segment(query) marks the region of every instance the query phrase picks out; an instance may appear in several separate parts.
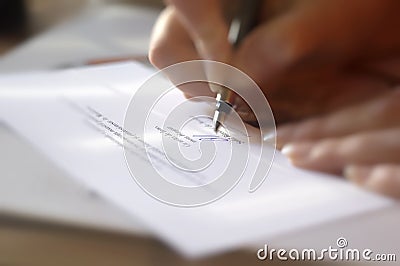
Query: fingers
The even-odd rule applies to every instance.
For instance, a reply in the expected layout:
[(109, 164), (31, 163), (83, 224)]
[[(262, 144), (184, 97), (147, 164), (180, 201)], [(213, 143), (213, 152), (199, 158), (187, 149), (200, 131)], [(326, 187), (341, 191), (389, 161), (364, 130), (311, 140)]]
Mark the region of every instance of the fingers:
[(324, 139), (319, 141), (288, 144), (281, 150), (291, 161), (295, 165), (304, 168), (333, 173), (337, 174), (341, 174), (344, 168), (348, 165), (355, 164), (370, 165), (382, 163), (400, 163), (400, 126), (399, 128), (377, 131), (355, 134), (341, 138), (329, 139)]
[(396, 89), (375, 100), (342, 110), (323, 117), (311, 119), (307, 121), (289, 125), (278, 128), (278, 146), (283, 147), (282, 152), (291, 160), (294, 165), (304, 168), (337, 174), (344, 174), (347, 178), (365, 188), (388, 196), (400, 198), (400, 120), (398, 116), (400, 109), (400, 90)]
[[(178, 62), (209, 57), (216, 59), (214, 60), (225, 61), (222, 57), (224, 51), (228, 51), (228, 49), (223, 47), (227, 43), (227, 29), (220, 13), (219, 1), (209, 0), (200, 2), (176, 1), (169, 1), (173, 6), (167, 7), (160, 16), (154, 28), (151, 41), (149, 57), (152, 64), (159, 68), (163, 68)], [(210, 87), (205, 83), (196, 82), (180, 85), (178, 88), (182, 90), (187, 98), (199, 96), (216, 96), (210, 91)], [(238, 96), (235, 103), (237, 107), (237, 111), (246, 122), (256, 124), (254, 116), (246, 103)], [(197, 49), (204, 50), (202, 55), (199, 54)], [(174, 76), (169, 77), (174, 83)], [(217, 55), (212, 55), (213, 52), (217, 52)], [(203, 54), (209, 51), (208, 55)], [(188, 16), (192, 19), (187, 20)]]
[(224, 16), (221, 1), (217, 0), (189, 1), (185, 0), (170, 0), (169, 2), (176, 10), (176, 12), (180, 21), (191, 37), (199, 55), (204, 59), (217, 60), (215, 61), (229, 62), (231, 54), (231, 45), (229, 44), (228, 37), (229, 28)]
[[(154, 27), (149, 50), (149, 58), (152, 64), (161, 69), (179, 62), (200, 59), (200, 58), (186, 29), (182, 25), (177, 16), (175, 8), (171, 7), (167, 7), (161, 14)], [(186, 97), (189, 98), (202, 95), (214, 97), (210, 90), (209, 86), (206, 83), (195, 82), (179, 85), (178, 88), (183, 91)], [(164, 74), (167, 74), (171, 81), (175, 84), (177, 84), (176, 80), (180, 80), (178, 72), (176, 77), (173, 72), (164, 71)]]
[[(149, 52), (149, 58), (152, 64), (159, 68), (164, 68), (168, 66), (179, 62), (207, 58), (222, 61), (226, 61), (224, 53), (230, 51), (227, 47), (229, 44), (227, 38), (227, 27), (223, 19), (218, 1), (214, 0), (210, 0), (198, 2), (171, 0), (170, 5), (161, 14), (153, 30)], [(179, 88), (184, 91), (185, 95), (189, 97), (200, 95), (209, 95), (210, 86), (201, 83), (193, 84), (181, 85)], [(175, 78), (171, 76), (168, 77), (174, 82)]]
[(388, 128), (396, 126), (400, 124), (400, 120), (397, 115), (400, 111), (400, 89), (396, 89), (375, 100), (344, 109), (322, 117), (310, 119), (306, 121), (295, 124), (291, 124), (278, 128), (278, 147), (280, 148), (290, 142), (309, 141), (324, 138), (334, 138), (362, 131), (376, 130), (382, 128)]
[(373, 191), (392, 197), (400, 199), (400, 166), (398, 165), (383, 164), (383, 165), (372, 166), (352, 165), (347, 167), (345, 172), (345, 176), (350, 180), (361, 186)]
[(167, 7), (161, 14), (154, 26), (149, 49), (149, 59), (152, 64), (161, 69), (165, 67), (179, 62), (197, 59), (200, 59), (189, 35), (177, 17), (176, 10), (172, 7)]

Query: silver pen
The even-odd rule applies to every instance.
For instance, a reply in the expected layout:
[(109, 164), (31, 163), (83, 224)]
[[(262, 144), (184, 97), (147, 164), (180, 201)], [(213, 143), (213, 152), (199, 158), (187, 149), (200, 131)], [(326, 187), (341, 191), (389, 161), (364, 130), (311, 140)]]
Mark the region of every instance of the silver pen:
[[(241, 0), (241, 4), (240, 13), (238, 17), (233, 19), (230, 27), (230, 38), (233, 44), (236, 48), (245, 37), (254, 27), (257, 21), (257, 14), (260, 10), (262, 0)], [(215, 132), (219, 132), (218, 131), (221, 125), (224, 121), (229, 112), (233, 106), (235, 96), (233, 92), (227, 88), (221, 87), (216, 97), (216, 108), (213, 119), (213, 125)]]

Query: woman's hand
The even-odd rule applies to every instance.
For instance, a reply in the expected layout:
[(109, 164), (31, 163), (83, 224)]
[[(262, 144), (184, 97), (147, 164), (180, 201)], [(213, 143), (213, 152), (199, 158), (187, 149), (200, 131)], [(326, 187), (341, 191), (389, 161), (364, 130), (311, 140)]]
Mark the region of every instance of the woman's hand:
[[(269, 101), (278, 122), (284, 122), (328, 112), (344, 106), (372, 98), (386, 90), (397, 80), (380, 65), (386, 65), (388, 60), (400, 52), (400, 41), (398, 12), (400, 5), (400, 0), (338, 0), (316, 1), (303, 0), (265, 1), (264, 6), (260, 9), (258, 26), (247, 36), (238, 48), (234, 49), (228, 41), (228, 24), (225, 19), (224, 13), (234, 1), (206, 0), (202, 1), (168, 0), (168, 5), (160, 17), (154, 29), (150, 47), (150, 60), (159, 69), (178, 62), (197, 59), (210, 59), (229, 63), (242, 70), (257, 82)], [(239, 113), (244, 114), (250, 112), (243, 102), (238, 101)], [(192, 93), (204, 95), (211, 92), (203, 91)], [(249, 122), (255, 117), (242, 115)]]
[(400, 198), (400, 87), (380, 97), (359, 105), (341, 110), (321, 117), (307, 120), (303, 122), (286, 125), (278, 128), (278, 146), (283, 147), (282, 152), (291, 160), (294, 165), (304, 168), (344, 175), (351, 180), (364, 187), (394, 197)]

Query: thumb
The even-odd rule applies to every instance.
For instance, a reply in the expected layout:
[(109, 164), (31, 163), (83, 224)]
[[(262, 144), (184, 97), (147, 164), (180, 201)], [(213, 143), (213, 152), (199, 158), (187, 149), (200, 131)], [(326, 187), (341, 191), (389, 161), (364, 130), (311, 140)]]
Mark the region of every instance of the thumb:
[(231, 54), (231, 46), (228, 39), (229, 28), (223, 14), (223, 7), (220, 0), (189, 1), (185, 0), (169, 0), (168, 3), (170, 4), (176, 9), (179, 19), (190, 35), (193, 42), (199, 54), (203, 59), (207, 59), (225, 62), (229, 61)]

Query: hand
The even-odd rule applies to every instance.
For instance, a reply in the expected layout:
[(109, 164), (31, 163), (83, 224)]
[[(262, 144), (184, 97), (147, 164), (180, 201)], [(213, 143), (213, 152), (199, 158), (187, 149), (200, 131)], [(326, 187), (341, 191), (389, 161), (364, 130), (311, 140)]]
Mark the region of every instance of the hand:
[[(309, 1), (305, 0), (267, 1), (260, 10), (259, 25), (253, 30), (236, 50), (227, 42), (228, 25), (224, 17), (224, 11), (233, 1), (206, 0), (202, 1), (168, 0), (169, 4), (160, 17), (154, 29), (150, 47), (150, 60), (155, 66), (162, 68), (178, 62), (197, 59), (211, 59), (230, 63), (242, 70), (255, 80), (269, 100), (278, 122), (285, 122), (322, 113), (326, 113), (341, 107), (375, 97), (388, 89), (399, 79), (386, 69), (385, 65), (390, 64), (387, 60), (400, 52), (400, 43), (398, 11), (400, 6), (400, 0), (357, 0), (349, 1), (343, 0)], [(251, 115), (245, 116), (249, 111), (241, 100), (238, 110), (247, 121), (255, 118)], [(197, 94), (204, 95), (208, 93), (203, 91)]]
[(282, 152), (287, 155), (294, 165), (305, 168), (337, 174), (343, 173), (349, 179), (366, 188), (391, 196), (400, 198), (400, 87), (374, 100), (321, 117), (310, 119), (303, 122), (291, 124), (278, 128), (278, 146), (283, 147)]

